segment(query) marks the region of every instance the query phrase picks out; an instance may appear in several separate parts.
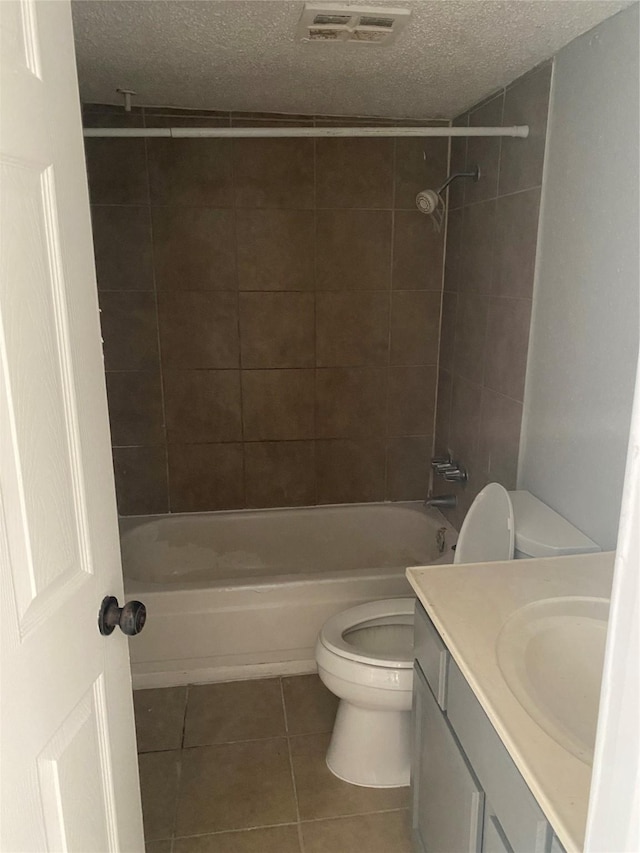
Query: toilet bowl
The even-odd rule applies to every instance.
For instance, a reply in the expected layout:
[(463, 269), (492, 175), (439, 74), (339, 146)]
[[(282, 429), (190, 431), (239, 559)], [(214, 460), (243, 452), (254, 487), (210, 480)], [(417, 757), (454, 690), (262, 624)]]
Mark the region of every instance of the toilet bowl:
[[(332, 616), (321, 630), (316, 645), (316, 659), (321, 680), (340, 700), (326, 761), (330, 770), (344, 781), (368, 787), (395, 787), (409, 784), (411, 757), (410, 718), (413, 677), (413, 634), (414, 598), (400, 598), (373, 602), (355, 607)], [(490, 483), (477, 495), (466, 516), (460, 531), (454, 558), (455, 563), (483, 562), (512, 559), (516, 557), (541, 557), (597, 551), (599, 547), (563, 518), (527, 491), (508, 492), (500, 484)]]
[(329, 619), (322, 628), (316, 644), (316, 658), (320, 679), (340, 700), (332, 737), (326, 760), (329, 769), (339, 778), (350, 783), (370, 787), (395, 787), (409, 784), (410, 760), (410, 719), (412, 688), (414, 598), (399, 598), (372, 602), (346, 610)]

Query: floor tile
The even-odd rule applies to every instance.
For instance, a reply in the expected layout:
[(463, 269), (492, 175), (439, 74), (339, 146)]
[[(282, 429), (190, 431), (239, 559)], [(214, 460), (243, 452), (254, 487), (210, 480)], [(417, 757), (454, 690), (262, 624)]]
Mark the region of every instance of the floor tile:
[(175, 834), (180, 836), (211, 832), (272, 825), (293, 822), (297, 817), (286, 738), (269, 739), (217, 745), (183, 750), (181, 780)]
[(170, 839), (154, 841), (145, 844), (145, 853), (172, 853), (172, 840)]
[(287, 721), (287, 730), (290, 735), (328, 732), (332, 731), (339, 699), (327, 689), (316, 674), (300, 676), (288, 677), (282, 679)]
[(285, 734), (284, 719), (280, 683), (278, 678), (191, 686), (189, 690), (185, 727), (184, 746), (186, 747), (281, 736)]
[(170, 838), (173, 832), (181, 754), (179, 750), (146, 753), (139, 756), (139, 766), (145, 841)]
[(301, 820), (349, 815), (404, 808), (408, 805), (408, 788), (375, 789), (352, 785), (337, 779), (326, 766), (326, 753), (330, 738), (330, 734), (316, 734), (291, 737), (290, 743), (300, 815)]
[(305, 853), (377, 853), (411, 853), (410, 821), (408, 811), (399, 811), (315, 821), (302, 824), (302, 830)]
[(173, 853), (300, 853), (297, 825), (292, 825), (219, 833), (211, 835), (204, 835), (188, 838), (181, 838), (174, 841)]
[(134, 703), (138, 753), (163, 750), (180, 749), (182, 741), (187, 690), (184, 686), (171, 688), (138, 690), (134, 691)]

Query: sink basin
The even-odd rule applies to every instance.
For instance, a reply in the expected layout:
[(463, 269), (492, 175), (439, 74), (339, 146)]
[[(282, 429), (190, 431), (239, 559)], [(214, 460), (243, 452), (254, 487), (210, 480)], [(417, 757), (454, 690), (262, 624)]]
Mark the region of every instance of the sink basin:
[(597, 721), (609, 606), (608, 599), (572, 596), (538, 601), (521, 608), (511, 615), (502, 628), (497, 641), (497, 654), (499, 666), (509, 688), (526, 711), (550, 737), (586, 764), (592, 764)]

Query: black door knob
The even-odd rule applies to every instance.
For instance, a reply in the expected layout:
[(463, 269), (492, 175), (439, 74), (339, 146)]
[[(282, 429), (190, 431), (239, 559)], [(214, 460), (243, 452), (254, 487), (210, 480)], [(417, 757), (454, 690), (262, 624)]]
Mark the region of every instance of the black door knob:
[(108, 596), (103, 599), (98, 616), (98, 626), (101, 634), (107, 636), (111, 634), (117, 625), (127, 635), (132, 636), (140, 633), (146, 622), (146, 607), (142, 602), (134, 600), (126, 603), (123, 607), (119, 607), (117, 598)]

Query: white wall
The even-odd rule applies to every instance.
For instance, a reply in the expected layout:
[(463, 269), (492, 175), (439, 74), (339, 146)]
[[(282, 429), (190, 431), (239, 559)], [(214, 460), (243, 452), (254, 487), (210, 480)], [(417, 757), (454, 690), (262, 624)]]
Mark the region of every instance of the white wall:
[(536, 275), (519, 468), (519, 488), (527, 488), (606, 549), (615, 548), (631, 412), (639, 333), (638, 206), (638, 8), (636, 4), (568, 45), (556, 56), (551, 96)]

